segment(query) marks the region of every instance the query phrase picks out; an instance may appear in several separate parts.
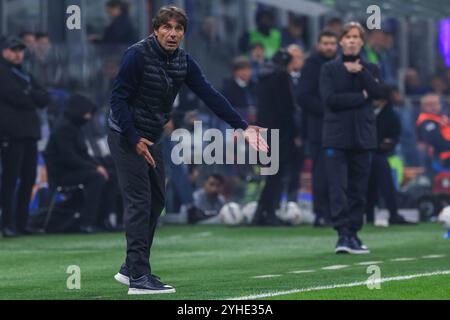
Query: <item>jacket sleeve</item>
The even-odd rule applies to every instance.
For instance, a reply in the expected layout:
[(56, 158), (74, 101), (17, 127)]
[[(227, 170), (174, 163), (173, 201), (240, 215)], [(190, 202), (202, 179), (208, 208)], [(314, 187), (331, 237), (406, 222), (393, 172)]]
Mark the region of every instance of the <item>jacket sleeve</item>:
[(322, 100), (326, 106), (333, 110), (338, 111), (353, 109), (360, 107), (366, 102), (366, 100), (362, 92), (338, 93), (335, 92), (335, 87), (334, 80), (331, 75), (330, 69), (330, 65), (326, 64), (321, 68), (320, 79), (320, 89)]
[(32, 88), (30, 91), (30, 95), (32, 99), (38, 108), (43, 108), (47, 107), (50, 102), (50, 96), (46, 89), (41, 86), (36, 82), (34, 78), (32, 78)]
[(324, 106), (322, 101), (317, 94), (320, 74), (318, 72), (317, 66), (311, 61), (307, 61), (302, 71), (302, 75), (299, 82), (299, 99), (300, 107), (306, 111), (310, 113), (321, 117), (324, 113)]
[(96, 162), (92, 157), (91, 161), (89, 155), (84, 155), (80, 154), (77, 150), (76, 145), (77, 138), (68, 130), (59, 130), (55, 133), (54, 137), (58, 152), (58, 158), (63, 160), (64, 165), (71, 168), (78, 168), (86, 170), (96, 170), (97, 166)]
[(198, 64), (188, 55), (188, 73), (185, 81), (187, 86), (222, 120), (226, 122), (233, 128), (246, 130), (248, 126), (247, 122), (241, 118), (241, 117), (226, 98), (215, 89), (206, 79)]
[(370, 98), (375, 100), (383, 97), (382, 86), (381, 88), (382, 82), (380, 71), (376, 65), (371, 65), (372, 71), (365, 67), (364, 66), (363, 71), (358, 74), (363, 83), (363, 85), (369, 95)]
[(132, 114), (129, 104), (129, 99), (135, 92), (138, 86), (142, 75), (143, 65), (144, 64), (142, 55), (136, 49), (129, 49), (122, 60), (118, 74), (114, 81), (110, 102), (112, 115), (118, 122), (120, 128), (126, 137), (129, 143), (134, 146), (139, 143), (140, 137), (134, 125)]

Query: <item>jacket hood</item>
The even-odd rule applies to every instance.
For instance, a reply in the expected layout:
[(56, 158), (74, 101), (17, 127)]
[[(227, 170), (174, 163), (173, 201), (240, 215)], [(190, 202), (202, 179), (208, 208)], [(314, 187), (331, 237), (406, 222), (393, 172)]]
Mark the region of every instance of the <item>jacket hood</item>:
[(78, 125), (83, 125), (86, 121), (83, 116), (89, 112), (95, 113), (96, 107), (93, 102), (86, 97), (77, 93), (76, 95), (73, 95), (68, 99), (66, 107), (64, 112), (64, 116), (68, 118), (73, 122)]

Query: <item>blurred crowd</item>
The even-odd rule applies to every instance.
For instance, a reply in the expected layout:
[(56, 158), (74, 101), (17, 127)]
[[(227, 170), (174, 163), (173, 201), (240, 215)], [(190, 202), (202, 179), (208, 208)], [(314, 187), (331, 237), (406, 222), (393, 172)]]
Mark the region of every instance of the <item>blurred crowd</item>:
[[(109, 0), (105, 6), (111, 21), (102, 34), (89, 34), (89, 44), (102, 58), (98, 74), (91, 77), (87, 84), (68, 76), (68, 56), (56, 48), (47, 33), (25, 31), (18, 35), (6, 35), (1, 41), (0, 131), (2, 172), (1, 187), (2, 229), (5, 237), (38, 232), (82, 231), (86, 233), (121, 230), (123, 226), (122, 202), (117, 188), (117, 177), (106, 142), (106, 120), (111, 85), (125, 48), (138, 40), (137, 30), (129, 14), (129, 6), (121, 0)], [(188, 50), (200, 63), (214, 84), (249, 123), (272, 127), (281, 124), (293, 139), (281, 187), (274, 187), (284, 201), (301, 202), (314, 197), (311, 181), (315, 155), (314, 140), (308, 127), (315, 126), (307, 108), (303, 107), (301, 89), (305, 60), (314, 55), (323, 36), (341, 35), (344, 22), (336, 17), (327, 19), (320, 39), (310, 39), (304, 17), (289, 12), (286, 26), (278, 26), (272, 9), (260, 8), (255, 15), (255, 28), (244, 31), (233, 46), (218, 37), (214, 18), (206, 17), (202, 25), (200, 37), (187, 37)], [(379, 121), (378, 127), (394, 126), (399, 129), (380, 138), (393, 172), (397, 191), (414, 179), (405, 173), (408, 168), (415, 167), (431, 180), (450, 169), (450, 123), (449, 118), (450, 68), (442, 70), (425, 81), (418, 70), (412, 67), (400, 76), (394, 37), (390, 31), (374, 30), (368, 32), (362, 55), (364, 59), (379, 66), (389, 95), (375, 107), (382, 111), (388, 105), (394, 114), (392, 122)], [(194, 121), (202, 121), (205, 129), (212, 127), (226, 128), (187, 90), (182, 90), (176, 102), (172, 120), (166, 128), (164, 147), (167, 166), (167, 193), (166, 215), (179, 214), (174, 220), (192, 223), (201, 221), (220, 222), (214, 219), (224, 204), (231, 201), (244, 204), (257, 200), (264, 185), (256, 166), (219, 166), (175, 165), (169, 161), (172, 145), (169, 134), (179, 128), (193, 129)], [(288, 79), (272, 83), (263, 80), (274, 66), (284, 66)], [(388, 194), (381, 203), (378, 196), (371, 200), (369, 212), (383, 203), (391, 211), (397, 211), (402, 204), (392, 205)], [(216, 65), (218, 60), (227, 70), (209, 75), (208, 64)], [(329, 222), (316, 220), (316, 226), (327, 226)], [(288, 87), (293, 95), (291, 101), (284, 92)]]

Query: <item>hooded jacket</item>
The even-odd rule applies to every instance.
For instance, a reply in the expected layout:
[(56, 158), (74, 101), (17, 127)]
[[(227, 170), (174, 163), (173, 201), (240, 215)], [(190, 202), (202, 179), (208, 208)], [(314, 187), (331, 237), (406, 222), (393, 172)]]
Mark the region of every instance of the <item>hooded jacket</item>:
[(83, 125), (87, 122), (83, 117), (89, 112), (95, 113), (95, 107), (91, 101), (80, 95), (74, 95), (69, 98), (63, 117), (57, 123), (50, 136), (45, 152), (45, 158), (50, 181), (57, 181), (69, 172), (78, 171), (95, 171), (99, 163), (91, 156), (88, 153), (85, 136), (82, 130)]

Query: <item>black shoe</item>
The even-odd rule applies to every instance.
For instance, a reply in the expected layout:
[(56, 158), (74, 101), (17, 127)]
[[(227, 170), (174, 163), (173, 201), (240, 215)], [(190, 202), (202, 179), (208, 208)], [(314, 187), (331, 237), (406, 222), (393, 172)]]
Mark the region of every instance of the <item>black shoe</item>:
[(389, 218), (389, 224), (392, 225), (416, 225), (416, 223), (407, 221), (404, 217), (398, 214), (396, 215), (394, 215)]
[[(126, 264), (123, 264), (120, 269), (118, 273), (114, 276), (115, 280), (124, 285), (129, 286), (130, 284), (130, 273), (128, 267), (127, 268)], [(158, 281), (160, 281), (161, 280), (159, 276), (153, 274), (149, 275), (154, 278)]]
[(367, 247), (362, 247), (362, 243), (360, 244), (355, 236), (340, 236), (337, 243), (335, 251), (338, 254), (366, 254), (370, 253), (370, 252)]
[(355, 240), (357, 244), (364, 250), (369, 250), (367, 246), (365, 246), (361, 240), (357, 235), (353, 235), (354, 242)]
[(152, 275), (145, 275), (137, 279), (130, 278), (130, 284), (128, 294), (131, 295), (155, 294), (163, 294), (174, 293), (177, 291), (173, 287), (163, 283), (156, 277)]
[(12, 238), (20, 236), (21, 235), (17, 232), (10, 228), (4, 228), (2, 231), (4, 239), (5, 238)]

